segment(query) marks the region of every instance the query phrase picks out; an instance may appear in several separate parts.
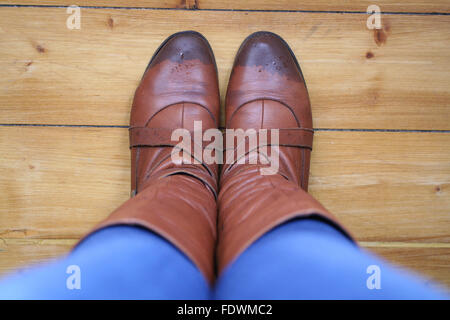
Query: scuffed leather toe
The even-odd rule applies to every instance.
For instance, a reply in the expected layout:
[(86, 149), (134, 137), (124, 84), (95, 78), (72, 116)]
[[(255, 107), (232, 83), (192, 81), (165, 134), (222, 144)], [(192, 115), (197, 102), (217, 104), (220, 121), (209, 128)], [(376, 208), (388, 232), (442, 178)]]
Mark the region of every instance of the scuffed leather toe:
[(273, 74), (283, 75), (292, 80), (303, 81), (303, 77), (298, 64), (289, 47), (283, 39), (274, 33), (263, 31), (262, 31), (251, 34), (242, 44), (236, 57), (235, 66), (259, 67), (257, 71), (259, 73), (263, 70)]

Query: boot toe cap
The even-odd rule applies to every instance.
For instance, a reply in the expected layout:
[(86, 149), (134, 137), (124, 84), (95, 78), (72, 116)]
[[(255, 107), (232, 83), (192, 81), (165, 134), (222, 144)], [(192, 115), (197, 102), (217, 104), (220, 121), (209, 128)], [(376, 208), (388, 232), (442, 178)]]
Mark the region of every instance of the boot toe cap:
[(172, 35), (164, 42), (155, 54), (149, 66), (159, 63), (165, 60), (169, 60), (173, 62), (181, 64), (190, 60), (199, 60), (206, 65), (215, 65), (214, 57), (208, 42), (200, 33), (193, 31), (184, 31)]
[(279, 36), (273, 33), (265, 31), (262, 31), (251, 34), (243, 43), (236, 57), (235, 66), (252, 67), (257, 67), (257, 71), (260, 72), (265, 71), (269, 73), (284, 76), (292, 80), (299, 80), (303, 81), (300, 68), (294, 55), (285, 41)]

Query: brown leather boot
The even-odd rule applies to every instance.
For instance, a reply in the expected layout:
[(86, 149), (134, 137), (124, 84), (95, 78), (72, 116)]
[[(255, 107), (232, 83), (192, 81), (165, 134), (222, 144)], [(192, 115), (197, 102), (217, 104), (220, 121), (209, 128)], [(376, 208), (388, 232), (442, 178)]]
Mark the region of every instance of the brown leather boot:
[[(212, 284), (214, 277), (214, 253), (216, 238), (216, 227), (217, 211), (216, 202), (218, 169), (217, 164), (207, 165), (203, 163), (175, 164), (171, 158), (171, 152), (178, 141), (171, 141), (171, 135), (174, 129), (183, 128), (190, 130), (193, 138), (194, 121), (202, 121), (202, 130), (218, 127), (219, 111), (219, 94), (217, 72), (214, 56), (207, 40), (201, 34), (191, 31), (187, 31), (172, 35), (164, 41), (151, 60), (136, 91), (131, 112), (130, 128), (131, 166), (131, 181), (132, 197), (96, 227), (92, 232), (109, 226), (121, 224), (140, 226), (151, 230), (165, 238), (187, 255), (198, 267)], [(189, 155), (193, 159), (192, 151)]]
[[(271, 129), (279, 129), (279, 143), (274, 143), (271, 137), (267, 139), (265, 156), (276, 155), (275, 148), (279, 149), (279, 168), (277, 174), (261, 175), (260, 168), (269, 166), (260, 160), (255, 164), (249, 164), (250, 159), (263, 154), (261, 143), (256, 150), (249, 152), (249, 139), (246, 143), (245, 164), (238, 163), (237, 149), (234, 157), (230, 159), (230, 155), (224, 154), (226, 164), (222, 167), (218, 205), (219, 209), (217, 263), (219, 273), (258, 238), (271, 229), (291, 219), (314, 216), (325, 220), (339, 228), (345, 235), (352, 239), (350, 235), (323, 206), (307, 193), (313, 134), (312, 118), (309, 97), (300, 67), (294, 55), (285, 41), (275, 34), (267, 32), (258, 32), (249, 36), (243, 43), (238, 51), (230, 77), (226, 98), (226, 129), (268, 129), (270, 137)], [(233, 137), (236, 146), (239, 142)], [(226, 139), (231, 139), (227, 134)]]

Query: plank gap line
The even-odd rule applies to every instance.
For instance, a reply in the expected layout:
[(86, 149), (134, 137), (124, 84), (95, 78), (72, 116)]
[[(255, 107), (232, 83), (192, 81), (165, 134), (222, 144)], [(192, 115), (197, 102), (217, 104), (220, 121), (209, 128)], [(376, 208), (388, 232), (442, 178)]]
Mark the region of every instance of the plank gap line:
[[(127, 10), (148, 10), (191, 11), (206, 11), (229, 12), (263, 12), (286, 13), (318, 13), (341, 14), (363, 14), (368, 15), (366, 11), (357, 11), (335, 10), (292, 10), (270, 9), (236, 9), (214, 8), (169, 8), (147, 7), (134, 7), (112, 6), (78, 6), (83, 9), (104, 9)], [(379, 12), (383, 15), (440, 15), (445, 16), (450, 15), (448, 12), (403, 12), (388, 11), (384, 12)], [(8, 4), (0, 4), (0, 7), (19, 8), (67, 8), (67, 5), (42, 5)]]

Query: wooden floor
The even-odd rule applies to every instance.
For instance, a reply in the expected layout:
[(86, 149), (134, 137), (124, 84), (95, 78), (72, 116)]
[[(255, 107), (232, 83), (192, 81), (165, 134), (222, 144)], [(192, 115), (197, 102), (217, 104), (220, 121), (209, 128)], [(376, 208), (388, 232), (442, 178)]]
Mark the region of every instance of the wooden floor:
[(129, 158), (127, 126), (132, 97), (141, 75), (155, 49), (169, 34), (190, 28), (203, 33), (211, 43), (218, 64), (222, 101), (235, 52), (244, 38), (254, 31), (265, 30), (276, 32), (286, 39), (299, 59), (310, 91), (316, 133), (312, 159), (310, 191), (354, 233), (361, 245), (399, 265), (408, 267), (450, 287), (450, 1), (377, 1), (382, 13), (382, 30), (368, 30), (366, 8), (372, 1), (309, 0), (305, 1), (208, 0), (76, 1), (81, 6), (81, 30), (68, 30), (66, 26), (68, 0), (32, 1), (12, 0), (0, 3), (0, 274), (66, 253), (81, 236), (129, 196)]

